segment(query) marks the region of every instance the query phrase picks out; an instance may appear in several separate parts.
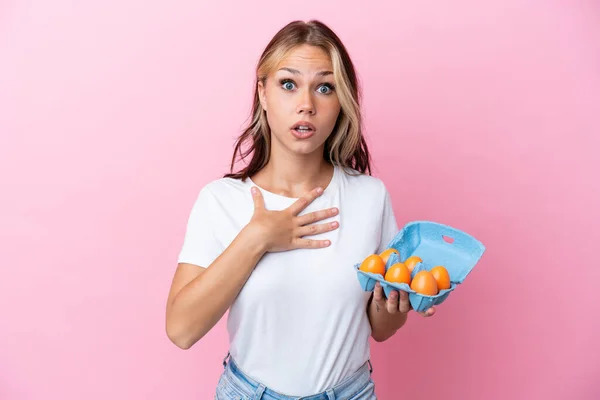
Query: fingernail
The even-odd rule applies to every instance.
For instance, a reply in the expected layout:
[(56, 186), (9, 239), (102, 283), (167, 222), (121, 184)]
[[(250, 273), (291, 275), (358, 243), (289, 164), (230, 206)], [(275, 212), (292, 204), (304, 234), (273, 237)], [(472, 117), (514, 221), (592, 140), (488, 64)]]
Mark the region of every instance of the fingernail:
[(252, 187), (251, 190), (252, 194), (256, 194), (257, 192), (257, 191), (256, 187)]
[(323, 191), (324, 190), (320, 187), (317, 188), (317, 193), (321, 194)]

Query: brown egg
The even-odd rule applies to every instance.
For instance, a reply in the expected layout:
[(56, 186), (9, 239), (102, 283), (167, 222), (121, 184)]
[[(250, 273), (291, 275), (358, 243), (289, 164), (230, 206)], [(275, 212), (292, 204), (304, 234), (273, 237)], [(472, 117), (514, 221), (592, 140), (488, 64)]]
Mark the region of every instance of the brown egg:
[(411, 273), (416, 265), (418, 263), (424, 261), (418, 256), (415, 255), (408, 258), (408, 259), (404, 261), (404, 263), (407, 267)]
[(372, 254), (365, 258), (361, 264), (359, 268), (361, 271), (368, 272), (376, 274), (385, 275), (385, 264), (381, 258), (378, 254)]
[(430, 271), (437, 283), (438, 289), (441, 290), (449, 289), (451, 286), (450, 276), (446, 268), (442, 266), (436, 266)]
[(411, 274), (407, 267), (402, 263), (396, 263), (389, 267), (384, 279), (389, 282), (410, 284), (411, 278)]
[(431, 272), (424, 270), (417, 273), (412, 280), (411, 285), (410, 284), (411, 289), (418, 293), (426, 295), (434, 295), (438, 294), (438, 290), (437, 283)]
[(400, 255), (398, 251), (399, 250), (397, 250), (393, 248), (388, 248), (380, 254), (380, 256), (384, 262), (384, 263), (388, 263), (387, 262), (392, 253), (394, 253), (398, 254), (398, 256)]

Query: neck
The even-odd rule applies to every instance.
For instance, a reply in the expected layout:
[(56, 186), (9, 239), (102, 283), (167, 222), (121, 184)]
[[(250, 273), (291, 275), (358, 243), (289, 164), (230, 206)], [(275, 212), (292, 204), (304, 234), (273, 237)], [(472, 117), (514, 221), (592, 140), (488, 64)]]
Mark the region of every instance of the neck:
[(252, 178), (256, 184), (272, 192), (292, 197), (300, 197), (309, 191), (319, 186), (325, 188), (329, 183), (332, 177), (333, 170), (333, 166), (323, 159), (322, 152), (316, 151), (310, 155), (287, 154), (273, 154), (265, 167)]

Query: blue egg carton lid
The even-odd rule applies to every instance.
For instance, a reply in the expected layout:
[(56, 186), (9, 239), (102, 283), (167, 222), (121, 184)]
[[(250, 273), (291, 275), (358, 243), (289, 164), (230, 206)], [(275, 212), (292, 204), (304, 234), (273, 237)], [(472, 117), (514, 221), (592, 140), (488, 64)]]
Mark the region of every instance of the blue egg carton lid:
[(387, 262), (385, 268), (386, 272), (393, 264), (404, 261), (415, 254), (424, 261), (417, 264), (411, 274), (411, 280), (420, 270), (430, 270), (434, 267), (440, 265), (444, 266), (450, 275), (451, 285), (449, 289), (441, 290), (437, 295), (431, 296), (419, 294), (413, 291), (408, 284), (400, 284), (386, 281), (382, 275), (365, 272), (359, 270), (362, 261), (354, 265), (357, 272), (360, 285), (366, 291), (373, 291), (377, 281), (383, 287), (386, 297), (394, 290), (402, 290), (408, 293), (412, 308), (420, 312), (427, 310), (431, 306), (440, 304), (445, 301), (453, 290), (464, 281), (479, 261), (485, 251), (485, 246), (477, 239), (465, 232), (447, 225), (430, 221), (415, 221), (407, 224), (388, 244), (386, 248), (394, 248), (401, 254), (392, 253)]

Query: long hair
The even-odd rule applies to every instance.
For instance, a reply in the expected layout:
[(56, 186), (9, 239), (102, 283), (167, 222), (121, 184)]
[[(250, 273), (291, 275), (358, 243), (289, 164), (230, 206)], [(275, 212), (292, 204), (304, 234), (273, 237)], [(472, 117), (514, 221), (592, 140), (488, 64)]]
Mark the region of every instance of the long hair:
[[(332, 62), (336, 89), (341, 108), (338, 118), (331, 134), (326, 141), (323, 156), (326, 161), (347, 168), (351, 168), (361, 173), (371, 174), (371, 162), (367, 144), (363, 135), (360, 105), (361, 94), (354, 66), (344, 45), (335, 33), (323, 23), (317, 20), (305, 21), (293, 21), (281, 29), (268, 44), (262, 54), (257, 65), (254, 97), (250, 122), (236, 141), (229, 173), (223, 177), (245, 180), (261, 170), (269, 162), (271, 141), (271, 133), (264, 110), (259, 100), (258, 82), (266, 83), (267, 77), (292, 50), (298, 46), (306, 44), (319, 47), (329, 54)], [(233, 170), (237, 160), (244, 160), (252, 153), (251, 161), (242, 169), (234, 173)]]

